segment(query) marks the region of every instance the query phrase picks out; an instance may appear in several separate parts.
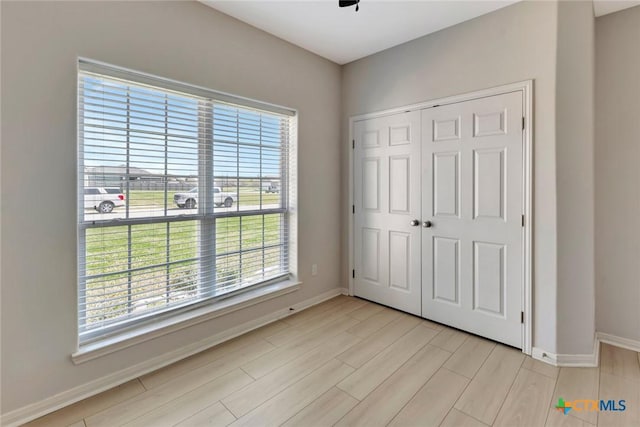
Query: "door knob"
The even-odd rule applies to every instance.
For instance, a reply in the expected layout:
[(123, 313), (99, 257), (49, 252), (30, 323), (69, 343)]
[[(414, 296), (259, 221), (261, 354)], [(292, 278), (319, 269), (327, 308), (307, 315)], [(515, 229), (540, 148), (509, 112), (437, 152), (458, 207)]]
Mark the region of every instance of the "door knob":
[(433, 224), (432, 222), (427, 220), (423, 222), (423, 227), (426, 228), (431, 228)]
[(419, 226), (420, 222), (418, 219), (415, 219), (410, 222), (411, 226)]

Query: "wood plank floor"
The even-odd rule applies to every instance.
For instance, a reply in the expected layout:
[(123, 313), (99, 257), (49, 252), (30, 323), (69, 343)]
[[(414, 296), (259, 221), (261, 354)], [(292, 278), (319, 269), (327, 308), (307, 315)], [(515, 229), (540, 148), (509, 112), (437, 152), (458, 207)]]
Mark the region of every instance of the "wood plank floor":
[[(600, 368), (556, 368), (532, 359), (515, 349), (359, 299), (340, 296), (105, 392), (26, 424), (32, 427), (161, 426), (356, 426), (640, 426), (640, 354), (607, 345), (602, 346)], [(568, 399), (626, 399), (626, 412), (571, 412), (566, 416), (553, 408), (559, 396)]]

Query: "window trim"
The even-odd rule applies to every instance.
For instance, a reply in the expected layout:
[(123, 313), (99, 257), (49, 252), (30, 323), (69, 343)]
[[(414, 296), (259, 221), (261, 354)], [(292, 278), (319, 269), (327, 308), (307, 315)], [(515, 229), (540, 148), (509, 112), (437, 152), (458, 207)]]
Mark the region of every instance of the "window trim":
[(244, 107), (267, 111), (277, 114), (295, 117), (298, 113), (296, 109), (278, 105), (228, 93), (207, 88), (139, 71), (137, 71), (82, 57), (78, 57), (78, 71), (82, 71), (100, 74), (107, 74), (111, 77), (132, 81), (142, 84), (154, 86), (168, 90), (185, 93), (195, 96), (207, 98), (215, 98), (217, 101), (240, 105)]
[(70, 356), (75, 366), (150, 340), (155, 339), (216, 318), (228, 315), (234, 312), (298, 291), (303, 283), (292, 279), (287, 279), (276, 282), (247, 288), (226, 298), (217, 298), (211, 303), (183, 311), (173, 312), (163, 318), (156, 319), (135, 325), (84, 343), (78, 346), (77, 351)]
[[(301, 284), (298, 280), (297, 269), (297, 166), (298, 110), (222, 92), (85, 58), (77, 57), (77, 76), (81, 72), (95, 73), (136, 83), (149, 85), (168, 90), (211, 99), (217, 102), (230, 103), (242, 108), (256, 109), (289, 117), (289, 134), (287, 158), (287, 172), (280, 186), (285, 207), (246, 211), (202, 213), (164, 217), (162, 223), (178, 221), (205, 221), (219, 218), (277, 214), (282, 214), (288, 237), (287, 247), (289, 272), (263, 282), (220, 295), (146, 314), (137, 319), (124, 319), (122, 327), (110, 328), (106, 333), (90, 336), (80, 341), (79, 306), (76, 302), (77, 351), (72, 356), (74, 363), (79, 363), (169, 333), (297, 290)], [(87, 229), (113, 225), (113, 220), (96, 220), (89, 223), (79, 220), (83, 215), (84, 206), (78, 206), (79, 217), (77, 221), (78, 239), (78, 256), (85, 246), (83, 235)], [(80, 114), (81, 91), (77, 91), (78, 149), (78, 157), (81, 158), (83, 118)], [(158, 218), (130, 218), (118, 220), (118, 225), (129, 225), (158, 223)], [(84, 169), (84, 162), (78, 160), (78, 195), (83, 191), (84, 185), (79, 177)], [(79, 285), (80, 281), (78, 276), (78, 301), (84, 291)]]

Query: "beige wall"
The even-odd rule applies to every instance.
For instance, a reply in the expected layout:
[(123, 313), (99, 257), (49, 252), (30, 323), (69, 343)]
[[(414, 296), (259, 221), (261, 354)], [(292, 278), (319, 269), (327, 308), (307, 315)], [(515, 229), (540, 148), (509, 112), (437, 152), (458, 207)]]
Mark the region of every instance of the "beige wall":
[(595, 54), (593, 5), (591, 1), (561, 1), (558, 5), (558, 36), (556, 86), (556, 148), (558, 288), (557, 293), (557, 354), (588, 354), (593, 352), (595, 324), (594, 237), (594, 59)]
[[(553, 2), (527, 2), (520, 3), (348, 64), (343, 69), (343, 141), (342, 146), (343, 206), (348, 206), (348, 125), (347, 118), (351, 116), (530, 79), (534, 79), (534, 255), (534, 346), (556, 353), (556, 287), (557, 281), (556, 256), (556, 162), (555, 99), (557, 4)], [(348, 248), (347, 227), (350, 220), (349, 209), (343, 209), (342, 270), (343, 283), (347, 283), (349, 275), (347, 261)]]
[[(339, 149), (340, 73), (339, 66), (195, 2), (2, 2), (2, 55), (2, 273), (2, 413), (7, 412), (112, 373), (340, 286), (340, 153)], [(69, 355), (76, 350), (76, 73), (78, 55), (145, 72), (298, 109), (300, 116), (299, 139), (299, 263), (303, 289), (297, 292), (74, 367)], [(311, 263), (318, 263), (319, 276), (309, 275)]]
[(596, 19), (596, 142), (595, 146), (596, 192), (596, 323), (597, 331), (640, 342), (640, 7), (635, 7)]
[[(597, 330), (633, 340), (640, 340), (640, 190), (640, 49), (640, 6), (597, 19), (595, 26), (595, 118), (595, 208), (594, 203), (594, 99), (593, 95), (594, 27), (590, 1), (565, 3), (525, 1), (340, 67), (303, 50), (195, 2), (20, 2), (1, 2), (2, 98), (2, 320), (2, 413), (7, 412), (83, 384), (348, 283), (348, 117), (355, 115), (534, 78), (534, 346), (549, 352), (567, 354), (590, 353), (593, 342), (594, 280), (597, 299), (596, 312)], [(304, 286), (302, 291), (76, 366), (69, 359), (76, 346), (76, 264), (75, 185), (76, 152), (75, 69), (78, 55), (198, 85), (295, 108), (300, 112), (299, 147), (299, 267)], [(311, 263), (319, 264), (319, 276), (309, 276)]]

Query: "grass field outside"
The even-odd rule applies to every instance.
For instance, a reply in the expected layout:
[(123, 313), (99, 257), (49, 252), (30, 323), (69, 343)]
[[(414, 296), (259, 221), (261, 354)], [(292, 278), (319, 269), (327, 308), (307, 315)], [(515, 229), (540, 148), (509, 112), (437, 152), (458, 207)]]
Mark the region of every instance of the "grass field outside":
[[(272, 205), (280, 203), (280, 193), (270, 193), (262, 192), (257, 189), (253, 188), (240, 187), (239, 192), (236, 187), (221, 188), (223, 192), (236, 193), (238, 194), (237, 200), (234, 200), (234, 205), (239, 203), (241, 207), (259, 205), (261, 200), (263, 205)], [(141, 207), (148, 208), (164, 208), (164, 191), (131, 190), (129, 196), (128, 201), (131, 208)], [(167, 204), (168, 208), (177, 208), (172, 198), (177, 191), (169, 191), (167, 194)]]
[[(176, 222), (103, 227), (86, 229), (85, 242), (85, 299), (87, 315), (85, 322), (88, 327), (119, 317), (181, 302), (199, 297), (200, 268), (200, 258), (208, 256), (215, 258), (216, 290), (222, 292), (261, 280), (272, 273), (280, 273), (284, 268), (283, 214), (269, 214), (238, 217), (219, 218), (215, 220), (215, 254), (199, 253), (200, 239), (200, 225), (198, 221), (180, 221)], [(164, 191), (131, 191), (129, 199), (130, 207), (164, 207)], [(260, 193), (241, 188), (239, 199), (240, 206), (251, 203), (259, 205)], [(262, 193), (263, 204), (279, 204), (280, 195)], [(170, 207), (174, 208), (173, 193), (168, 193)]]

